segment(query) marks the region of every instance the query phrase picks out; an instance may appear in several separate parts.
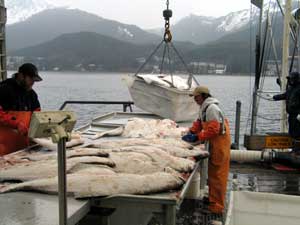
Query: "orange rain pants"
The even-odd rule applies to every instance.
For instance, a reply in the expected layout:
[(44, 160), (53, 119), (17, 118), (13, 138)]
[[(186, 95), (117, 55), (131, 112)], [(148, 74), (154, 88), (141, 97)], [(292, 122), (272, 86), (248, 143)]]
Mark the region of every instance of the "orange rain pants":
[(210, 155), (208, 163), (208, 175), (209, 197), (209, 210), (214, 213), (223, 213), (225, 205), (225, 201), (230, 164), (230, 147), (231, 143), (229, 123), (225, 119), (225, 134), (220, 134), (220, 123), (216, 121), (212, 121), (204, 122), (197, 120), (193, 125), (193, 126), (190, 130), (198, 135), (198, 138), (203, 141), (205, 140), (209, 140), (210, 148)]
[[(0, 156), (2, 156), (27, 147), (29, 144), (29, 138), (26, 136), (21, 135), (17, 130), (7, 126), (0, 125)], [(8, 114), (16, 118), (16, 122), (17, 121), (23, 122), (24, 125), (29, 128), (30, 124), (30, 120), (31, 118), (32, 112), (26, 111), (9, 111)]]

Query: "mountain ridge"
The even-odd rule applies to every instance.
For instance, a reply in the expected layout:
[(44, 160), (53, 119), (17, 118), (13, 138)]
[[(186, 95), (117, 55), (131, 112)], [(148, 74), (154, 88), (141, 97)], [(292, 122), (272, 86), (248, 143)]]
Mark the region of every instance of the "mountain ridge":
[(157, 35), (151, 34), (134, 25), (123, 24), (116, 21), (105, 19), (96, 15), (76, 9), (54, 8), (56, 9), (48, 9), (34, 15), (25, 21), (7, 26), (7, 48), (10, 50), (14, 50), (31, 46), (37, 45), (55, 38), (62, 34), (86, 31), (94, 32), (133, 43), (143, 44), (146, 43), (154, 43), (160, 39)]

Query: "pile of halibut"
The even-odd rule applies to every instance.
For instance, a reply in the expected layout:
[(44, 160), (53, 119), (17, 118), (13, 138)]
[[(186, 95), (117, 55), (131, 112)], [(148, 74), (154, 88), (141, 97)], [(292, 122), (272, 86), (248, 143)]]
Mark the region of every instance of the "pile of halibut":
[[(180, 135), (183, 129), (178, 127), (174, 122), (163, 120), (143, 121), (140, 119), (134, 119), (125, 126), (119, 134), (122, 138), (115, 140), (106, 139), (94, 141), (84, 147), (77, 147), (67, 150), (67, 163), (66, 167), (67, 175), (67, 189), (68, 195), (80, 198), (114, 195), (115, 194), (147, 194), (179, 189), (185, 182), (185, 173), (189, 173), (195, 168), (195, 158), (203, 158), (208, 157), (208, 152), (204, 151), (202, 146), (193, 146), (181, 140)], [(0, 193), (21, 190), (27, 190), (55, 194), (58, 192), (57, 161), (57, 153), (55, 148), (49, 148), (51, 151), (36, 152), (30, 153), (22, 151), (0, 158)]]

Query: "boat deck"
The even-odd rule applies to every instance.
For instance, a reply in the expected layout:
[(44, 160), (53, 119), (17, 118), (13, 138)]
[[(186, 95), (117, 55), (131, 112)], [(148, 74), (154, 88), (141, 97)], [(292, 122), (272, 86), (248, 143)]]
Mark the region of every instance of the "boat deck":
[[(185, 199), (187, 191), (191, 185), (193, 177), (200, 166), (198, 162), (197, 166), (191, 174), (186, 184), (179, 191), (149, 195), (116, 195), (103, 198), (93, 198), (86, 200), (76, 200), (72, 198), (68, 198), (68, 225), (76, 224), (85, 225), (93, 224), (96, 222), (102, 225), (113, 224), (146, 224), (149, 220), (151, 225), (158, 225), (162, 224), (173, 225), (182, 225), (189, 224), (205, 225), (212, 216), (201, 213), (204, 207), (203, 202), (199, 199)], [(0, 195), (0, 225), (17, 225), (21, 224), (26, 225), (53, 225), (58, 224), (58, 196), (27, 192), (14, 192)], [(265, 165), (259, 164), (231, 164), (231, 168), (228, 185), (228, 193), (232, 190), (244, 190), (260, 192), (265, 192), (289, 194), (295, 194), (299, 195), (300, 171), (295, 171), (287, 173), (277, 171)], [(149, 113), (124, 113), (114, 112), (95, 118), (91, 123), (77, 129), (84, 133), (85, 138), (96, 133), (94, 132), (105, 131), (126, 124), (129, 119), (133, 117), (137, 117), (147, 119), (159, 118)], [(119, 139), (119, 137), (104, 137), (104, 139), (113, 140)], [(179, 124), (182, 126), (187, 126), (190, 124)]]

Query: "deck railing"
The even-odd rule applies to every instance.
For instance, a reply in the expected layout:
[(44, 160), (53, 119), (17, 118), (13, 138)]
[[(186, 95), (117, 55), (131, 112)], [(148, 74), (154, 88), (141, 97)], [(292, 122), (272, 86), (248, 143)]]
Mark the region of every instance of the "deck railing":
[(60, 106), (59, 110), (63, 110), (67, 104), (91, 104), (108, 105), (123, 105), (123, 112), (127, 112), (127, 108), (129, 108), (130, 112), (132, 112), (132, 105), (134, 105), (134, 102), (130, 101), (66, 101)]

